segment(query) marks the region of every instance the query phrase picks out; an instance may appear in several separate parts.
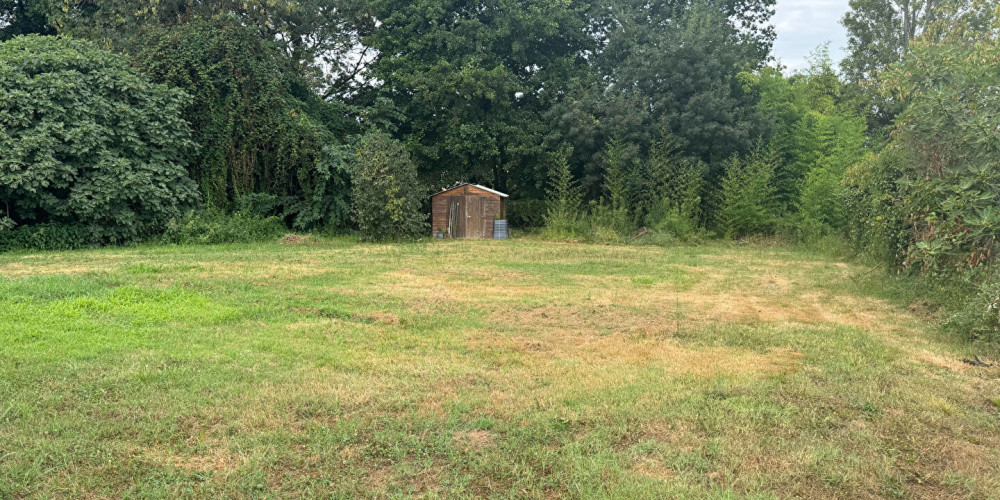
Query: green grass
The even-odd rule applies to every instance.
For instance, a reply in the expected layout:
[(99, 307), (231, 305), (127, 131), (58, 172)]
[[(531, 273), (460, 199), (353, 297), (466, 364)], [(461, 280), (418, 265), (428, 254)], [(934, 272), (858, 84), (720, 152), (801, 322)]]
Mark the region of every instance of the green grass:
[(973, 368), (959, 361), (974, 348), (937, 333), (930, 319), (882, 297), (865, 271), (827, 256), (779, 247), (719, 245), (669, 248), (512, 241), (361, 245), (345, 240), (311, 240), (309, 245), (247, 245), (139, 248), (0, 256), (0, 483), (0, 498), (43, 497), (574, 497), (579, 498), (996, 497), (1000, 480), (1000, 368)]

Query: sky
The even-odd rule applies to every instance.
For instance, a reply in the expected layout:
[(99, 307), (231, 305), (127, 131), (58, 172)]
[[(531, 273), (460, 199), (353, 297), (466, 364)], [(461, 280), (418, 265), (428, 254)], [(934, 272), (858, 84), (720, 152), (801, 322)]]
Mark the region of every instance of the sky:
[(830, 41), (830, 53), (837, 69), (844, 54), (846, 43), (846, 33), (839, 21), (848, 10), (848, 0), (776, 0), (776, 12), (773, 20), (777, 30), (777, 38), (774, 45), (774, 54), (787, 69), (787, 73), (808, 67), (807, 56), (820, 44)]

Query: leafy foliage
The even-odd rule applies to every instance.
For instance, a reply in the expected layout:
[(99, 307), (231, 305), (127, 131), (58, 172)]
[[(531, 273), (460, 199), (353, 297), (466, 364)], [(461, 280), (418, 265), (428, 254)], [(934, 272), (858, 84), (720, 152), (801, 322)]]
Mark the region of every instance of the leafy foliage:
[(234, 18), (219, 18), (212, 21), (198, 21), (167, 29), (154, 30), (146, 38), (137, 60), (146, 73), (155, 79), (184, 89), (195, 97), (184, 110), (184, 116), (193, 126), (195, 139), (202, 147), (191, 169), (191, 176), (199, 185), (207, 206), (225, 210), (231, 208), (234, 200), (253, 193), (267, 193), (281, 199), (282, 217), (298, 229), (310, 229), (328, 224), (340, 225), (347, 221), (349, 182), (342, 151), (332, 145), (338, 140), (322, 119), (328, 106), (313, 95), (299, 91), (304, 83), (287, 65), (275, 44), (260, 39), (257, 34)]
[(702, 200), (702, 190), (706, 168), (699, 160), (680, 156), (674, 148), (672, 138), (666, 137), (654, 144), (648, 160), (644, 164), (638, 182), (640, 187), (636, 202), (636, 218), (646, 226), (656, 226), (669, 217), (676, 217), (689, 220), (696, 226), (700, 220)]
[(188, 100), (183, 92), (147, 82), (130, 67), (126, 59), (81, 41), (31, 35), (0, 43), (0, 148), (0, 205), (8, 218), (21, 225), (50, 224), (87, 227), (90, 242), (124, 242), (161, 231), (166, 221), (198, 203), (197, 188), (184, 170), (196, 148), (181, 112)]
[(525, 167), (543, 156), (541, 145), (542, 125), (538, 112), (555, 97), (571, 75), (583, 69), (582, 51), (594, 48), (594, 42), (588, 35), (588, 2), (489, 0), (470, 2), (451, 0), (380, 0), (373, 3), (373, 11), (380, 24), (364, 42), (380, 53), (371, 69), (372, 76), (385, 82), (376, 93), (394, 104), (404, 118), (395, 122), (400, 136), (412, 150), (426, 180), (435, 183), (449, 183), (458, 178), (509, 188), (508, 182), (516, 182), (516, 167)]
[(994, 90), (1000, 83), (1000, 42), (995, 38), (978, 43), (915, 43), (905, 60), (887, 76), (886, 86), (911, 102), (901, 117), (896, 136), (900, 152), (905, 153), (906, 166), (897, 182), (904, 195), (911, 241), (904, 264), (935, 272), (952, 272), (989, 263), (993, 260), (1000, 231), (1000, 144), (1000, 131), (996, 126), (994, 112), (1000, 105), (1000, 99)]
[(239, 211), (229, 214), (217, 209), (209, 209), (199, 212), (191, 211), (183, 216), (170, 220), (163, 235), (158, 238), (159, 242), (169, 244), (202, 244), (249, 243), (272, 240), (287, 232), (284, 226), (277, 217), (263, 217), (247, 212)]
[(98, 242), (91, 228), (81, 225), (69, 225), (54, 223), (45, 223), (13, 227), (11, 223), (3, 224), (4, 229), (0, 229), (0, 252), (13, 251), (39, 250), (43, 251), (60, 250), (72, 250), (94, 247)]
[(608, 144), (605, 150), (604, 155), (606, 166), (604, 174), (604, 184), (608, 199), (607, 209), (611, 227), (621, 233), (628, 232), (633, 226), (629, 211), (632, 206), (632, 192), (631, 188), (632, 178), (635, 174), (635, 167), (634, 162), (629, 161), (630, 153), (634, 146), (627, 144), (619, 137), (614, 137)]
[(566, 148), (553, 155), (549, 177), (549, 186), (547, 194), (546, 228), (557, 233), (572, 234), (576, 223), (579, 220), (582, 200), (582, 193), (570, 170), (569, 161), (570, 150)]
[(766, 234), (773, 231), (777, 218), (777, 210), (775, 203), (774, 173), (779, 160), (773, 150), (758, 149), (745, 157), (734, 156), (727, 166), (727, 173), (722, 182), (716, 223), (721, 232), (728, 237), (735, 238), (758, 234)]
[(403, 145), (383, 132), (372, 132), (362, 137), (357, 148), (357, 163), (353, 177), (354, 216), (363, 239), (375, 241), (419, 237), (428, 230), (427, 216), (421, 209), (426, 190), (418, 183), (416, 167)]

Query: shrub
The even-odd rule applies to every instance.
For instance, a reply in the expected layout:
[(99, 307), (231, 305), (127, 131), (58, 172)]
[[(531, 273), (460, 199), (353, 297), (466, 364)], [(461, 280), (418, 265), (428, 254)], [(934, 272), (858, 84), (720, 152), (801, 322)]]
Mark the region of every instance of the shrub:
[(638, 222), (648, 227), (659, 225), (665, 218), (679, 216), (691, 219), (693, 224), (697, 226), (701, 213), (703, 180), (705, 165), (696, 159), (683, 157), (676, 152), (671, 138), (667, 137), (654, 144), (641, 173), (639, 196), (635, 203)]
[(101, 241), (101, 233), (95, 233), (93, 228), (83, 225), (68, 225), (48, 223), (20, 226), (5, 230), (0, 230), (0, 252), (13, 251), (36, 250), (46, 251), (57, 250), (72, 250), (97, 246)]
[(775, 204), (775, 187), (772, 181), (778, 160), (776, 155), (770, 151), (759, 149), (744, 158), (734, 156), (728, 163), (726, 172), (720, 191), (717, 224), (721, 232), (727, 237), (738, 238), (754, 235), (773, 233), (777, 217), (777, 208)]
[(509, 199), (507, 203), (508, 220), (511, 226), (523, 228), (528, 227), (541, 227), (545, 225), (546, 207), (545, 200), (533, 198), (522, 198), (518, 199)]
[[(978, 340), (992, 342), (1000, 341), (1000, 277), (995, 273), (985, 277), (972, 277), (974, 273), (961, 277), (966, 282), (979, 282), (970, 296), (961, 301), (961, 305), (944, 323), (945, 328), (971, 340)], [(960, 286), (955, 288), (964, 288)]]
[(842, 193), (847, 221), (849, 239), (854, 251), (871, 257), (879, 263), (895, 269), (904, 261), (909, 239), (903, 202), (904, 197), (898, 182), (902, 178), (903, 162), (895, 147), (890, 147), (875, 155), (869, 155), (847, 171)]
[(561, 150), (553, 155), (549, 173), (549, 184), (546, 202), (546, 230), (556, 233), (565, 233), (571, 235), (576, 232), (577, 226), (580, 216), (582, 197), (582, 191), (572, 174), (569, 163), (570, 149), (566, 148)]
[(632, 196), (630, 184), (635, 174), (634, 169), (634, 164), (627, 160), (635, 154), (630, 150), (635, 149), (632, 145), (626, 143), (616, 136), (608, 144), (604, 152), (606, 167), (604, 173), (604, 187), (608, 197), (608, 205), (610, 219), (609, 226), (622, 234), (630, 232), (635, 228), (630, 219), (630, 210), (632, 206)]
[(383, 132), (373, 132), (362, 137), (357, 148), (357, 165), (353, 175), (354, 213), (362, 239), (373, 241), (420, 237), (428, 230), (427, 216), (421, 209), (426, 190), (421, 187), (417, 179), (416, 167), (404, 146)]
[(286, 233), (286, 227), (275, 217), (262, 217), (244, 212), (229, 214), (213, 208), (198, 212), (192, 211), (181, 217), (170, 220), (164, 233), (156, 240), (166, 244), (211, 244), (234, 243), (249, 243), (273, 240)]
[[(126, 59), (85, 42), (53, 37), (23, 36), (0, 44), (0, 204), (9, 212), (2, 215), (21, 225), (48, 224), (47, 228), (86, 226), (86, 230), (67, 230), (65, 246), (77, 246), (77, 232), (87, 232), (89, 242), (122, 242), (159, 232), (167, 220), (196, 205), (198, 198), (197, 189), (184, 169), (195, 147), (180, 111), (187, 100), (182, 92), (148, 82), (133, 70)], [(23, 229), (19, 234), (42, 234), (42, 230)], [(39, 241), (51, 242), (49, 234)]]

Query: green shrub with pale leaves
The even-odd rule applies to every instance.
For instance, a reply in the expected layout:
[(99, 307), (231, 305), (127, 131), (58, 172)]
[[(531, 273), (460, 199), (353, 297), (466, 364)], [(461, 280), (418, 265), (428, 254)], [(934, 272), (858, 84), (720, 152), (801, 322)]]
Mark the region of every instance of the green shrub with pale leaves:
[(126, 242), (161, 232), (167, 221), (196, 206), (200, 197), (185, 168), (195, 149), (187, 122), (180, 115), (187, 98), (182, 92), (149, 82), (134, 70), (127, 59), (86, 42), (54, 37), (24, 36), (0, 44), (0, 211), (1, 216), (24, 228), (34, 226), (74, 228), (48, 231), (25, 229), (18, 234), (36, 234), (18, 241), (44, 241), (46, 248), (53, 246), (49, 235), (65, 234), (67, 248), (85, 244)]

